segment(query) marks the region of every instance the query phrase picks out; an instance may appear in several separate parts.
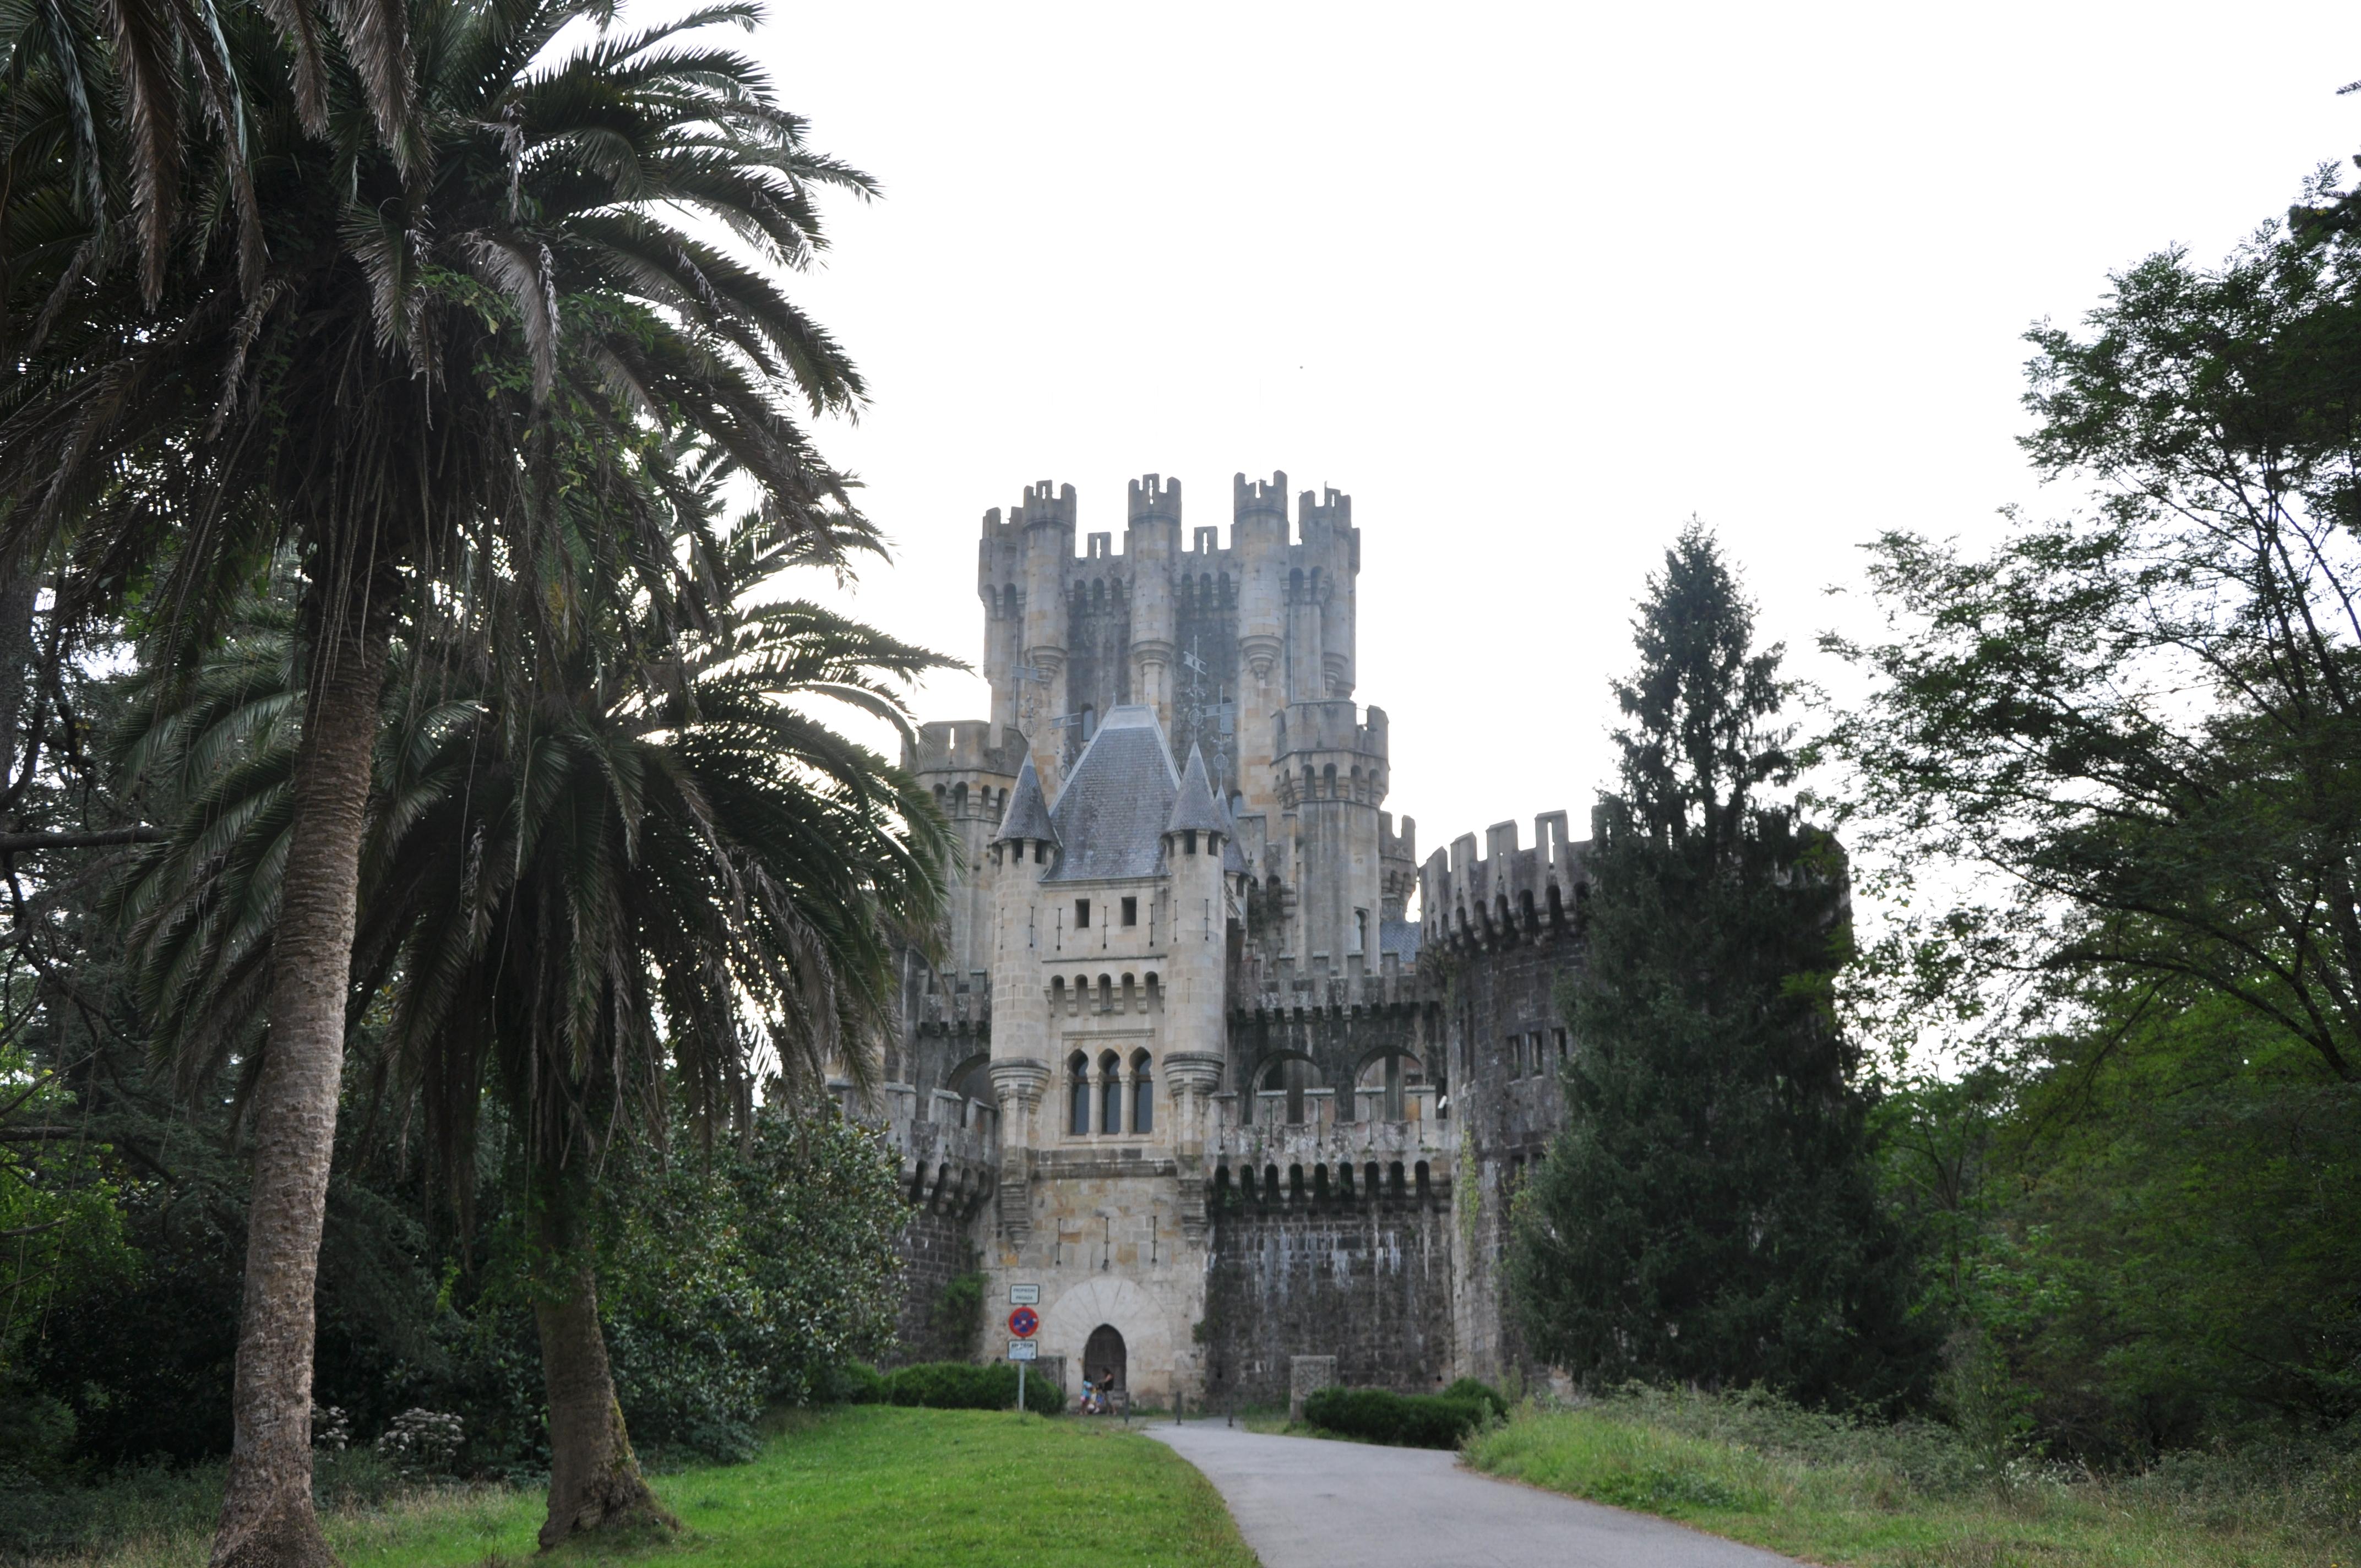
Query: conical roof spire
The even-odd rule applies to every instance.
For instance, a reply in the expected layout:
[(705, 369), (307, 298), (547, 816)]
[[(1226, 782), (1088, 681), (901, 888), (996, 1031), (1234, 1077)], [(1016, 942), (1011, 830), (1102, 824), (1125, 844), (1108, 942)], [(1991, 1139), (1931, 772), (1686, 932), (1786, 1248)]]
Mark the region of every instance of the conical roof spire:
[(1201, 751), (1193, 743), (1166, 831), (1170, 833), (1191, 830), (1227, 834), (1230, 828), (1212, 791), (1208, 772)]
[(1239, 846), (1235, 818), (1230, 809), (1227, 795), (1216, 795), (1215, 804), (1220, 819), (1219, 831), (1222, 837), (1223, 869), (1225, 873), (1245, 875), (1252, 870)]
[(1019, 839), (1059, 841), (1033, 759), (1028, 753), (1023, 762), (1005, 813), (994, 842)]

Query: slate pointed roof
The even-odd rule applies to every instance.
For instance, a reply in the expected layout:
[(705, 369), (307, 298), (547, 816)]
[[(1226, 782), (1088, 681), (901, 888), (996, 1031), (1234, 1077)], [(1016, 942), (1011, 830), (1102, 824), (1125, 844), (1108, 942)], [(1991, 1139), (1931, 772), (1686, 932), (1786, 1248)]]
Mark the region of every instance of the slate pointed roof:
[(1165, 832), (1190, 830), (1221, 833), (1229, 831), (1225, 817), (1213, 795), (1202, 752), (1193, 743)]
[(1225, 874), (1246, 875), (1252, 871), (1239, 845), (1235, 824), (1225, 795), (1216, 795), (1216, 805), (1220, 818), (1219, 830), (1222, 836), (1223, 870)]
[(1074, 763), (1050, 815), (1061, 850), (1058, 862), (1041, 881), (1050, 883), (1153, 876), (1162, 872), (1162, 835), (1180, 789), (1165, 739), (1150, 707), (1125, 704), (1110, 709)]
[(994, 842), (1022, 839), (1057, 841), (1058, 835), (1029, 751), (1021, 767), (1002, 824)]

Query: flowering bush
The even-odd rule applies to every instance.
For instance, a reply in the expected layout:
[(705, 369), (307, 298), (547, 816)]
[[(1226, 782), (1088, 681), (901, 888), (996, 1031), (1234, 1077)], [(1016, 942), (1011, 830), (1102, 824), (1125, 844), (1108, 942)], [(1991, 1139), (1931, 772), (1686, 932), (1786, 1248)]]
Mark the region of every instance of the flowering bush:
[(397, 1415), (376, 1443), (377, 1452), (393, 1464), (406, 1479), (423, 1480), (448, 1476), (465, 1442), (464, 1421), (455, 1414), (416, 1408)]

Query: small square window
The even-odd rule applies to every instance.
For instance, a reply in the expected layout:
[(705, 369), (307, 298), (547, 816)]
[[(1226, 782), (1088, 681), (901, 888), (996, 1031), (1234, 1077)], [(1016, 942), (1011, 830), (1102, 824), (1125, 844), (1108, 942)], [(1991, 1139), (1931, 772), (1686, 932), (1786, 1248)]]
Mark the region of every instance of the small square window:
[(1121, 902), (1121, 924), (1126, 927), (1135, 927), (1137, 923), (1137, 900), (1136, 896), (1125, 896)]
[(1075, 926), (1077, 929), (1089, 928), (1091, 916), (1091, 901), (1087, 899), (1076, 899), (1075, 904)]

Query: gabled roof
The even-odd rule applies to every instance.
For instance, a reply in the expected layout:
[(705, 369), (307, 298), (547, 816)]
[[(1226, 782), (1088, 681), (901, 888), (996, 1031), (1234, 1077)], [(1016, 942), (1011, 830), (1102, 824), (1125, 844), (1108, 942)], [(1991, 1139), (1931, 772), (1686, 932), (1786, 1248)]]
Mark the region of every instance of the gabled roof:
[(1188, 830), (1219, 833), (1229, 831), (1224, 814), (1214, 798), (1202, 751), (1193, 744), (1165, 831), (1169, 833)]
[(1058, 837), (1034, 762), (1028, 751), (1022, 764), (1001, 826), (993, 842), (1021, 839), (1056, 841)]
[(1112, 707), (1074, 764), (1049, 815), (1062, 852), (1043, 883), (1153, 876), (1162, 872), (1162, 835), (1180, 789), (1165, 740), (1150, 708), (1137, 704)]

